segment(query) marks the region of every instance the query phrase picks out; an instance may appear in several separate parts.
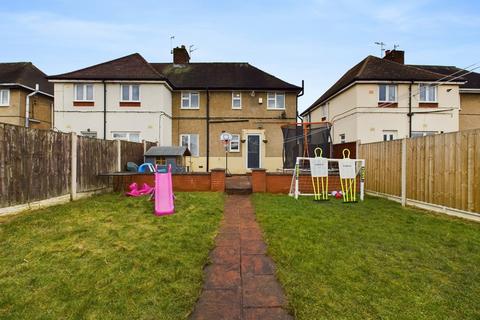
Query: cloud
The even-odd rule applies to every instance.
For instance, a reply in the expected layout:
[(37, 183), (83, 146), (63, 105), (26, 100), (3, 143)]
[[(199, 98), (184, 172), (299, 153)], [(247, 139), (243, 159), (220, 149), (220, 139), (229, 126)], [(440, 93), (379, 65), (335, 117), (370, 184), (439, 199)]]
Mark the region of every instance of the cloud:
[(18, 36), (33, 40), (37, 38), (44, 40), (48, 39), (52, 42), (59, 41), (61, 45), (75, 45), (79, 47), (90, 46), (100, 44), (107, 45), (116, 44), (116, 43), (125, 45), (134, 40), (139, 35), (144, 35), (150, 32), (147, 27), (137, 24), (126, 24), (84, 20), (46, 12), (40, 12), (13, 13), (0, 13), (0, 24), (3, 29), (8, 28)]

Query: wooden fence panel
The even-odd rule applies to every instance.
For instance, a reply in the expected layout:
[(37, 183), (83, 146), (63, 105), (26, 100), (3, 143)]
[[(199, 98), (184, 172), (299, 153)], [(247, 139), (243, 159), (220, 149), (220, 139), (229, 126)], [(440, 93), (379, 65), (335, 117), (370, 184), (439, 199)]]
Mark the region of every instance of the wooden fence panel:
[(71, 139), (70, 135), (51, 131), (26, 128), (12, 125), (0, 124), (0, 207), (7, 207), (64, 195), (70, 193), (70, 173)]
[(365, 186), (366, 190), (399, 196), (401, 192), (401, 140), (397, 140), (393, 141), (367, 144), (362, 144), (359, 149), (359, 157), (366, 160), (366, 169)]
[(118, 157), (117, 142), (109, 140), (103, 140), (79, 136), (77, 143), (77, 192), (83, 192), (94, 191), (108, 187), (108, 183), (109, 181), (107, 177), (99, 177), (97, 174), (117, 171), (117, 161)]
[[(415, 138), (406, 140), (407, 159), (406, 168), (406, 197), (410, 199), (461, 210), (480, 213), (480, 129)], [(360, 157), (366, 159), (366, 190), (384, 193), (400, 197), (401, 191), (401, 140), (390, 142), (383, 142), (360, 145)]]
[(142, 164), (144, 161), (144, 144), (142, 143), (138, 143), (126, 141), (121, 141), (121, 162), (122, 170), (126, 170), (125, 169), (127, 162), (133, 162), (137, 164), (138, 165)]

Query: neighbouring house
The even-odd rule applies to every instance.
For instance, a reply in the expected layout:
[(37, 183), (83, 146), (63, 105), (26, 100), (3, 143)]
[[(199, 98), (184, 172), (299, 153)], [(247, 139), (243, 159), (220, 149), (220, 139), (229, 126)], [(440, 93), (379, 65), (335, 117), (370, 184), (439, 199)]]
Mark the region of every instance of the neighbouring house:
[(297, 121), (297, 97), (302, 88), (283, 81), (247, 63), (192, 63), (185, 46), (173, 48), (173, 63), (149, 63), (138, 54), (132, 55), (69, 73), (48, 77), (55, 85), (55, 126), (62, 131), (72, 131), (85, 135), (108, 139), (126, 139), (132, 141), (148, 140), (159, 141), (159, 146), (186, 146), (192, 155), (188, 165), (192, 171), (208, 171), (213, 168), (224, 168), (226, 153), (220, 138), (222, 132), (232, 133), (232, 139), (228, 146), (228, 170), (233, 173), (243, 173), (252, 168), (265, 168), (272, 171), (282, 167), (282, 150), (283, 146), (281, 125)]
[(460, 85), (460, 101), (459, 124), (459, 130), (475, 129), (480, 128), (480, 73), (478, 73), (453, 66), (420, 65), (417, 65), (417, 67), (430, 71), (442, 74), (449, 77), (448, 79), (452, 79), (459, 78), (464, 80), (465, 82)]
[(359, 140), (364, 143), (408, 137), (412, 137), (459, 130), (460, 87), (464, 82), (463, 78), (452, 80), (442, 74), (430, 71), (414, 66), (404, 64), (404, 52), (397, 50), (387, 51), (384, 59), (373, 56), (368, 56), (348, 71), (331, 87), (305, 111), (300, 114), (306, 121), (328, 121), (332, 123), (331, 135), (334, 144), (355, 141)]
[(47, 77), (54, 85), (54, 91), (55, 127), (61, 131), (71, 132), (90, 137), (109, 139), (118, 139), (138, 142), (142, 140), (157, 141), (162, 145), (171, 145), (172, 88), (166, 78), (157, 72), (140, 54), (136, 53), (124, 57), (75, 71)]
[(297, 96), (302, 89), (277, 78), (245, 62), (235, 63), (192, 63), (184, 46), (173, 49), (173, 63), (153, 63), (154, 68), (167, 77), (175, 89), (172, 95), (173, 121), (173, 144), (187, 146), (192, 154), (192, 169), (196, 171), (208, 171), (212, 168), (225, 168), (225, 148), (220, 139), (222, 132), (229, 132), (233, 138), (228, 147), (228, 170), (232, 173), (244, 173), (250, 169), (261, 168), (273, 171), (283, 166), (282, 158), (283, 142), (281, 125), (296, 122), (297, 106)]
[(51, 129), (53, 116), (53, 85), (48, 82), (44, 73), (30, 62), (14, 62), (12, 63), (0, 63), (0, 122), (5, 123), (41, 129)]

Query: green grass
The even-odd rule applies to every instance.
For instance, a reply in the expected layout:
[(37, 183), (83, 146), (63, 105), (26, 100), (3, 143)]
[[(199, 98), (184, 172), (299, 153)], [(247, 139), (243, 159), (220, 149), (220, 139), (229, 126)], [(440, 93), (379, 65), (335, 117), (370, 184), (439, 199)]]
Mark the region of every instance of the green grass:
[(103, 195), (0, 220), (0, 319), (186, 319), (201, 291), (204, 264), (208, 261), (208, 252), (212, 248), (223, 210), (223, 195), (216, 193), (177, 193), (175, 215), (160, 217), (153, 216), (153, 203), (145, 198), (129, 198), (116, 194)]
[(404, 209), (399, 204), (378, 198), (368, 197), (364, 203), (346, 204), (336, 200), (316, 204), (311, 198), (304, 198), (297, 201), (287, 196), (256, 194), (254, 200), (258, 219), (264, 231), (269, 250), (277, 265), (277, 274), (286, 291), (291, 310), (299, 320), (333, 319), (480, 319), (480, 224), (473, 223), (408, 208)]

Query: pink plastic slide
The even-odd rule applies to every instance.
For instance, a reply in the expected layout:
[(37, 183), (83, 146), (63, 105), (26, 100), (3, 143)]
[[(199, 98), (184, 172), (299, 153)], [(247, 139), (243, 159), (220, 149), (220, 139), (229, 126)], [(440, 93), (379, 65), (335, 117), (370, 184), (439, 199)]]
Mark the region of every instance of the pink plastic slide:
[(167, 173), (161, 173), (155, 172), (155, 204), (154, 211), (157, 216), (166, 215), (174, 213), (174, 198), (172, 184), (172, 180), (171, 167), (169, 164)]

